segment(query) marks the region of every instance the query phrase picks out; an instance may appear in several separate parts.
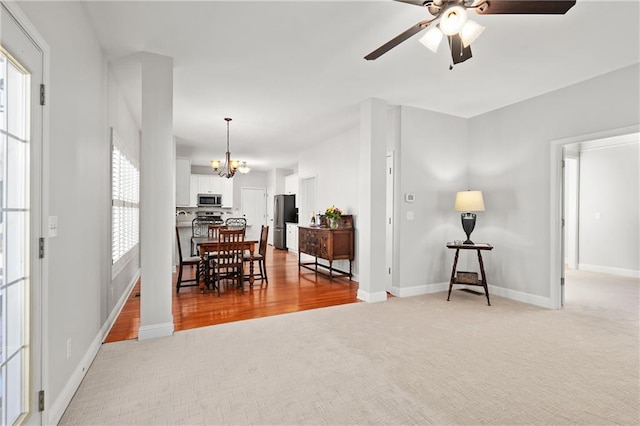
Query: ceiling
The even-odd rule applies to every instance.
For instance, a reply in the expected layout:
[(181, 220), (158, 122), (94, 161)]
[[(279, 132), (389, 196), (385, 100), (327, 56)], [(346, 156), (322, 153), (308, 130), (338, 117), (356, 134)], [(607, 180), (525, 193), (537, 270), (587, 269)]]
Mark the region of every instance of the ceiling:
[(360, 103), (369, 97), (380, 98), (392, 105), (406, 105), (468, 118), (640, 62), (640, 4), (636, 1), (581, 0), (565, 15), (468, 15), (487, 29), (472, 45), (473, 58), (449, 70), (449, 53), (444, 42), (436, 55), (422, 46), (415, 35), (373, 62), (362, 57), (403, 31), (429, 16), (424, 8), (388, 0), (364, 1), (237, 1), (213, 1), (87, 1), (83, 3), (117, 79), (137, 118), (140, 114), (140, 69), (135, 53), (145, 51), (174, 58), (174, 133), (178, 140), (178, 155), (192, 158), (193, 164), (207, 165), (210, 159), (223, 159), (226, 141), (226, 117), (232, 117), (230, 133), (232, 159), (246, 160), (254, 170), (294, 167), (298, 152), (358, 124)]

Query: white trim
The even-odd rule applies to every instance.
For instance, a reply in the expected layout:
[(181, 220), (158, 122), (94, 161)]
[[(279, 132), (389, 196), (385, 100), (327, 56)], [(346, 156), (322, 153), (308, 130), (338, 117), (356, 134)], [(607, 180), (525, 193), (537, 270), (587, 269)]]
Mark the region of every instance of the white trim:
[(397, 297), (409, 297), (422, 295), (436, 293), (448, 290), (449, 282), (443, 282), (439, 283), (429, 284), (424, 285), (405, 287), (392, 286), (390, 293)]
[(580, 270), (594, 272), (609, 274), (613, 275), (620, 276), (635, 278), (640, 278), (640, 270), (627, 269), (621, 268), (612, 267), (579, 263), (577, 268)]
[(536, 295), (498, 286), (488, 285), (490, 297), (495, 295), (501, 297), (549, 309), (554, 309), (550, 298)]
[(81, 361), (71, 375), (57, 398), (48, 408), (48, 417), (42, 424), (57, 424), (60, 420), (87, 372), (90, 366), (94, 360), (102, 344), (109, 333), (125, 304), (127, 299), (131, 292), (140, 275), (140, 271), (138, 271), (123, 294), (87, 350)]
[(138, 330), (138, 339), (139, 341), (157, 338), (163, 337), (167, 337), (173, 335), (174, 331), (174, 322), (166, 322), (168, 323), (152, 324), (154, 325), (141, 326)]
[(103, 326), (90, 345), (82, 359), (67, 381), (64, 387), (56, 399), (49, 407), (46, 421), (43, 421), (43, 424), (58, 424), (67, 407), (71, 401), (99, 350), (102, 342), (102, 335), (106, 328)]
[(368, 303), (383, 302), (387, 300), (387, 295), (386, 291), (380, 292), (371, 293), (359, 289), (357, 293), (357, 299), (362, 300)]
[[(13, 0), (5, 0), (1, 2), (42, 52), (42, 83), (45, 87), (46, 102), (41, 111), (42, 126), (41, 131), (41, 146), (40, 197), (41, 204), (40, 209), (40, 236), (45, 238), (45, 247), (46, 253), (50, 252), (48, 235), (44, 234), (48, 228), (49, 206), (49, 166), (50, 90), (50, 47), (45, 39), (28, 18), (17, 3)], [(40, 389), (47, 391), (49, 383), (49, 323), (48, 319), (49, 315), (49, 256), (48, 255), (41, 259), (40, 277), (40, 323), (41, 345), (40, 374)], [(35, 412), (29, 412), (26, 422), (32, 422), (35, 418), (44, 424), (49, 424), (48, 417), (48, 411), (45, 404), (45, 411), (41, 413)], [(35, 392), (39, 389), (31, 389)]]
[(640, 124), (628, 127), (568, 138), (550, 141), (550, 222), (549, 263), (550, 269), (549, 284), (550, 288), (549, 307), (558, 310), (561, 306), (561, 288), (560, 281), (563, 269), (561, 229), (562, 209), (562, 172), (561, 161), (563, 156), (562, 151), (565, 145), (602, 139), (608, 139), (611, 143), (618, 137), (622, 140), (627, 140), (630, 134), (640, 134)]

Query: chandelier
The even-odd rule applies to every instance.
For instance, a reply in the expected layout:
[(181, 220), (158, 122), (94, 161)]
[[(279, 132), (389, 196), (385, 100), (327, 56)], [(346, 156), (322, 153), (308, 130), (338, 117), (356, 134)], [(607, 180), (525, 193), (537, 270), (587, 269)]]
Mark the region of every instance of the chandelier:
[(220, 160), (211, 160), (211, 167), (217, 172), (219, 176), (226, 178), (232, 178), (237, 170), (244, 174), (248, 173), (250, 169), (245, 161), (241, 162), (237, 160), (231, 160), (229, 144), (229, 124), (232, 119), (230, 118), (223, 118), (227, 123), (227, 148), (225, 156), (225, 160), (224, 165), (220, 168)]

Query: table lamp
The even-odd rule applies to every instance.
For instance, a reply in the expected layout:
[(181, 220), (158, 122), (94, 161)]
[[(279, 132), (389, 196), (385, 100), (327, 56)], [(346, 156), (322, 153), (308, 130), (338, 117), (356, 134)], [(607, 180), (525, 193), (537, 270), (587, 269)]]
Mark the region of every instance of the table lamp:
[(461, 215), (462, 226), (467, 238), (463, 244), (473, 245), (474, 243), (470, 239), (470, 235), (474, 229), (476, 221), (476, 214), (472, 212), (485, 211), (482, 193), (481, 191), (473, 191), (470, 190), (464, 191), (457, 192), (455, 204), (455, 211), (463, 212)]

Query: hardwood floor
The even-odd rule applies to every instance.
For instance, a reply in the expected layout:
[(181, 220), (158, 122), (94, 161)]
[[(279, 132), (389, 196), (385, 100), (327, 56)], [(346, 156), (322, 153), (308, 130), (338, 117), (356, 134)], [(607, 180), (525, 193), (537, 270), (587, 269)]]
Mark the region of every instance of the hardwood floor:
[[(176, 295), (175, 288), (176, 273), (172, 283), (174, 327), (176, 331), (229, 322), (356, 302), (358, 283), (342, 278), (331, 281), (325, 276), (303, 269), (298, 273), (297, 255), (268, 246), (266, 262), (269, 284), (256, 281), (252, 291), (246, 282), (244, 295), (236, 290), (223, 291), (219, 298), (215, 292), (201, 293), (197, 287), (181, 288), (180, 293)], [(105, 343), (137, 338), (140, 321), (139, 281), (133, 289), (107, 337)], [(192, 278), (196, 269), (185, 268), (183, 273), (187, 279)]]

